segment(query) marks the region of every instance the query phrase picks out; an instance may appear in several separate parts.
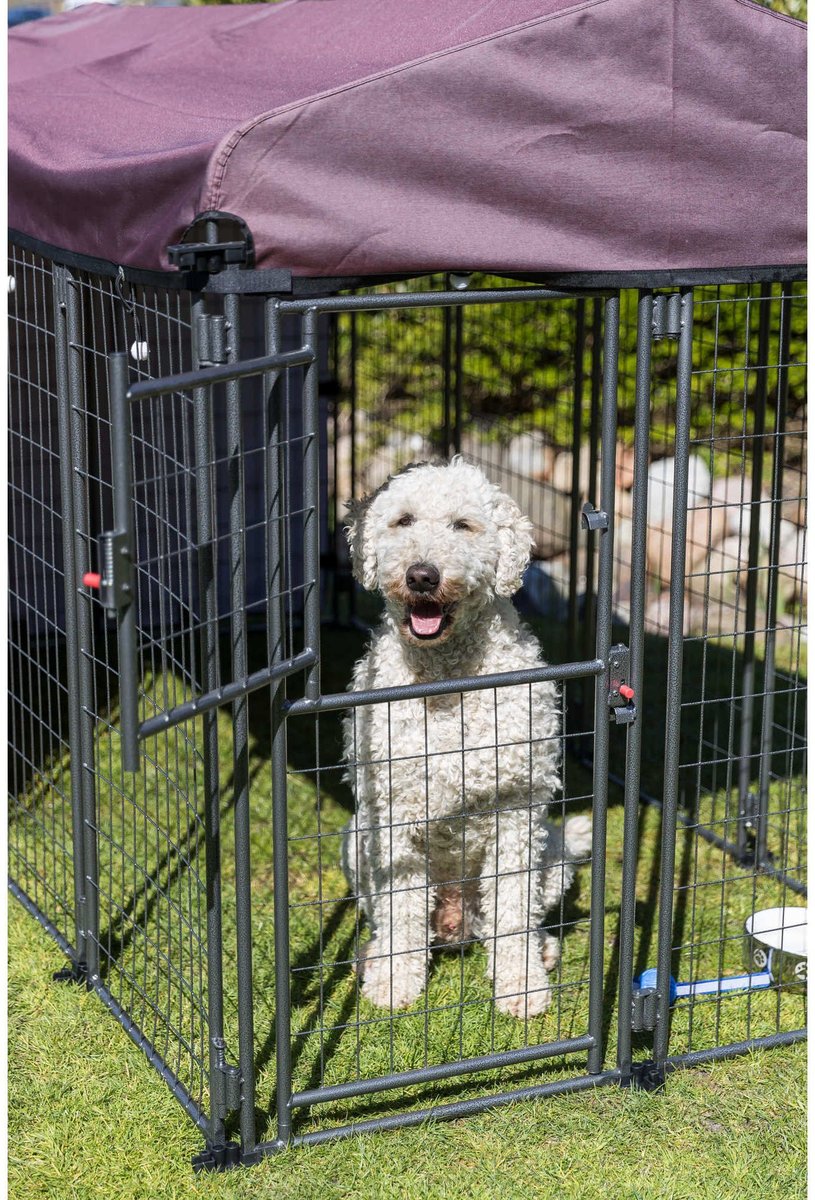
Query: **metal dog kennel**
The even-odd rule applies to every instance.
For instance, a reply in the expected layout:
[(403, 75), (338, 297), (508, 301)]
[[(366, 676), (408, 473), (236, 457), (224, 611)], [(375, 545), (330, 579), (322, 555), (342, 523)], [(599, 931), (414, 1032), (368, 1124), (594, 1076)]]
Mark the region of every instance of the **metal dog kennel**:
[[(778, 908), (782, 940), (805, 910), (804, 351), (802, 126), (803, 26), (740, 0), (688, 3), (670, 14), (638, 0), (527, 0), (462, 16), (458, 2), (374, 5), (373, 0), (302, 1), (271, 8), (81, 10), (11, 34), (10, 175), (10, 887), (70, 959), (62, 975), (95, 991), (164, 1079), (207, 1141), (196, 1167), (221, 1168), (295, 1145), (612, 1083), (658, 1087), (673, 1068), (802, 1038), (805, 962), (758, 961), (733, 992), (753, 914)], [(563, 784), (549, 815), (592, 814), (592, 854), (547, 924), (563, 938), (550, 1012), (524, 1020), (498, 1013), (482, 977), (482, 949), (464, 936), (438, 954), (423, 998), (404, 1012), (375, 1009), (361, 997), (358, 968), (368, 936), (341, 869), (341, 840), (352, 803), (340, 747), (340, 714), (377, 704), (457, 705), (474, 689), (525, 688), (543, 679), (560, 684)], [(349, 693), (344, 689), (377, 609), (350, 579), (342, 501), (374, 489), (409, 461), (459, 452), (478, 464), (533, 518), (536, 551), (520, 599), (548, 660), (535, 670)]]

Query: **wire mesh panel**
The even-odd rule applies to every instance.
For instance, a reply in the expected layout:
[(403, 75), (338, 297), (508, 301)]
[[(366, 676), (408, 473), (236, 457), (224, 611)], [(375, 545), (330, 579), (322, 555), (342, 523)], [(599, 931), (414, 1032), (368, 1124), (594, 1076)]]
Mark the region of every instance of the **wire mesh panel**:
[(10, 631), (9, 644), (9, 871), (15, 886), (72, 951), (77, 952), (77, 903), (74, 883), (75, 825), (71, 805), (70, 699), (66, 633), (64, 541), (70, 538), (70, 509), (62, 504), (69, 443), (67, 397), (60, 393), (57, 356), (57, 325), (51, 262), (13, 246), (9, 258), (9, 576)]
[[(12, 249), (11, 572), (11, 872), (14, 890), (45, 923), (206, 1134), (210, 1166), (344, 1133), (481, 1110), (500, 1101), (628, 1079), (643, 1052), (668, 1062), (799, 1030), (801, 998), (784, 976), (730, 991), (690, 986), (742, 973), (746, 923), (767, 909), (800, 914), (804, 894), (805, 474), (802, 288), (785, 285), (577, 297), (524, 286), (498, 294), (491, 279), (413, 281), (363, 296), (314, 301), (188, 294), (66, 268)], [(352, 526), (408, 463), (454, 455), (482, 471), (513, 516), (501, 536), (530, 520), (533, 557), (516, 600), (531, 632), (523, 632), (505, 591), (502, 619), (529, 654), (522, 664), (501, 653), (496, 625), (459, 662), (442, 654), (435, 672), (401, 675), (398, 656), (375, 670), (367, 642), (380, 619), (401, 639), (392, 599), (414, 583), (367, 579), (342, 529), (350, 499)], [(453, 619), (460, 596), (437, 602), (425, 560), (417, 629)], [(477, 513), (449, 512), (442, 538), (481, 536)], [(412, 509), (393, 514), (384, 537), (419, 520)], [(631, 977), (658, 965), (657, 987), (632, 988)]]
[[(765, 972), (775, 939), (790, 949), (806, 910), (806, 614), (804, 341), (805, 297), (802, 287), (766, 287), (731, 294), (712, 289), (698, 293), (692, 403), (698, 415), (691, 437), (682, 654), (683, 680), (680, 709), (666, 714), (680, 728), (679, 797), (671, 958), (673, 976), (679, 983), (669, 1048), (674, 1056), (796, 1031), (805, 1024), (804, 998), (799, 985), (805, 978), (805, 959)], [(672, 529), (662, 513), (673, 482), (669, 471), (651, 474), (649, 548), (655, 575), (665, 579), (662, 557)], [(747, 933), (755, 921), (766, 926), (763, 943)]]

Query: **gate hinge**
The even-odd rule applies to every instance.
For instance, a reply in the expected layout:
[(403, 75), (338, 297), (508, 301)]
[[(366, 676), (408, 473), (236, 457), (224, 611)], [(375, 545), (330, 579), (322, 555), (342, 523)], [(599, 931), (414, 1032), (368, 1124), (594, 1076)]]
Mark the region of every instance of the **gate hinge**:
[(632, 993), (631, 1029), (633, 1033), (650, 1032), (655, 1031), (657, 1020), (658, 998), (658, 991), (652, 987), (639, 988), (635, 986)]
[(601, 510), (595, 509), (593, 505), (590, 501), (586, 501), (581, 511), (581, 521), (584, 529), (592, 532), (598, 530), (605, 530), (609, 528), (609, 519), (607, 513)]
[(634, 692), (630, 685), (630, 652), (628, 647), (622, 643), (611, 647), (608, 663), (608, 704), (612, 711), (613, 717), (617, 724), (627, 724), (636, 720), (637, 712), (634, 702)]
[(227, 335), (230, 327), (224, 316), (206, 314), (198, 317), (196, 328), (197, 337), (196, 354), (199, 366), (204, 367), (226, 363), (228, 358), (228, 344)]
[(240, 1109), (242, 1101), (242, 1077), (239, 1067), (226, 1062), (226, 1044), (223, 1038), (213, 1038), (212, 1042), (216, 1053), (216, 1062), (211, 1085), (212, 1090), (211, 1105), (215, 1114), (224, 1119), (229, 1113)]
[(109, 531), (101, 533), (99, 539), (101, 562), (101, 572), (85, 572), (82, 581), (84, 586), (98, 591), (100, 601), (108, 616), (115, 616), (133, 602), (133, 566), (128, 536), (125, 531)]
[(652, 306), (652, 340), (658, 340), (668, 338), (674, 339), (680, 336), (682, 320), (682, 297), (680, 293), (671, 293), (670, 295), (658, 294), (653, 297)]

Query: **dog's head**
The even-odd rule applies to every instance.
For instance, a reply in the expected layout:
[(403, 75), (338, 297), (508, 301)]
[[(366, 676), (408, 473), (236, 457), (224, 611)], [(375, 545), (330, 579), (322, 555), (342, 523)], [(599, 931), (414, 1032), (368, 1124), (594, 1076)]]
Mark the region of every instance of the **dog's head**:
[(520, 586), (522, 574), (529, 561), (532, 540), (530, 523), (513, 500), (488, 480), (481, 470), (456, 456), (449, 464), (428, 463), (408, 466), (369, 497), (351, 505), (346, 528), (351, 549), (354, 577), (369, 590), (381, 590), (403, 636), (413, 644), (437, 643), (448, 638), (455, 627), (499, 596), (510, 597)]

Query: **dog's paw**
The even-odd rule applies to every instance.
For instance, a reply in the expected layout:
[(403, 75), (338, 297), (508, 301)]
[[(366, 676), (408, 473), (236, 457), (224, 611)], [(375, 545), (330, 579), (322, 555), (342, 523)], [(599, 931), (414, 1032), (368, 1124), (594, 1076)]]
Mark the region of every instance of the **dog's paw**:
[(418, 953), (390, 955), (380, 953), (376, 943), (369, 944), (364, 967), (364, 977), (361, 991), (363, 996), (377, 1007), (396, 1010), (410, 1007), (421, 994), (425, 986), (427, 973), (427, 958), (425, 954)]
[(551, 1005), (552, 991), (549, 985), (538, 987), (531, 982), (527, 985), (522, 981), (513, 987), (503, 986), (497, 981), (496, 986), (495, 1006), (499, 1011), (520, 1019), (537, 1017), (543, 1015)]
[(542, 962), (547, 971), (553, 971), (560, 962), (561, 952), (560, 940), (556, 937), (550, 934), (544, 934), (542, 938)]

